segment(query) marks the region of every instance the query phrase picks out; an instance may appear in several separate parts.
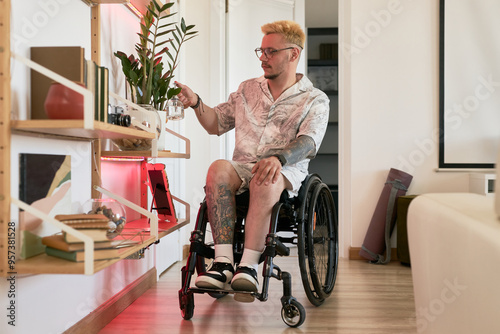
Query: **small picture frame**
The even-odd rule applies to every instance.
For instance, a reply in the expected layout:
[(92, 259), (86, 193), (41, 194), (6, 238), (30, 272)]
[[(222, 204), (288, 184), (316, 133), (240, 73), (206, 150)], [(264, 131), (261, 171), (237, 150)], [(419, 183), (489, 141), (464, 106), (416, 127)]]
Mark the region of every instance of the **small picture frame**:
[(146, 166), (148, 174), (149, 185), (153, 196), (152, 209), (157, 211), (159, 220), (176, 223), (177, 221), (175, 209), (169, 187), (164, 164), (160, 163), (151, 164), (146, 162)]

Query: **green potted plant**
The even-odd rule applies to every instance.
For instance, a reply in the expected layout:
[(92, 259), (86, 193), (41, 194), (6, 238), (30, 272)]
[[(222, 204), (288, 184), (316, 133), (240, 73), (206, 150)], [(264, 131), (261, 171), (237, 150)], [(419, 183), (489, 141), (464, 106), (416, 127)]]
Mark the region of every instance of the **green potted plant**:
[[(194, 25), (186, 25), (183, 17), (179, 26), (167, 20), (177, 13), (169, 13), (169, 9), (173, 6), (173, 2), (162, 5), (152, 0), (147, 7), (147, 11), (143, 18), (139, 35), (139, 41), (136, 45), (137, 59), (133, 55), (127, 56), (124, 52), (118, 51), (113, 54), (121, 60), (122, 69), (131, 92), (131, 101), (137, 104), (149, 104), (157, 110), (163, 110), (167, 101), (179, 93), (181, 89), (176, 87), (170, 87), (171, 80), (174, 76), (174, 70), (178, 67), (180, 49), (184, 43), (196, 36), (197, 31), (193, 31)], [(164, 68), (165, 62), (167, 66), (165, 73)]]
[[(161, 6), (155, 0), (151, 0), (140, 26), (139, 41), (135, 46), (137, 58), (133, 55), (127, 56), (124, 52), (118, 51), (113, 54), (120, 59), (128, 87), (131, 93), (130, 97), (132, 102), (154, 112), (155, 116), (147, 115), (137, 110), (129, 109), (132, 118), (146, 126), (150, 126), (151, 117), (155, 117), (157, 126), (157, 137), (161, 132), (160, 117), (157, 111), (161, 111), (165, 109), (166, 102), (181, 92), (181, 88), (169, 86), (174, 76), (174, 72), (179, 63), (179, 52), (184, 43), (196, 36), (197, 32), (193, 30), (194, 25), (187, 25), (182, 17), (179, 25), (167, 20), (177, 13), (170, 13), (169, 9), (173, 6), (173, 1)], [(146, 150), (151, 148), (151, 140), (141, 139), (120, 139), (112, 141), (122, 150)]]

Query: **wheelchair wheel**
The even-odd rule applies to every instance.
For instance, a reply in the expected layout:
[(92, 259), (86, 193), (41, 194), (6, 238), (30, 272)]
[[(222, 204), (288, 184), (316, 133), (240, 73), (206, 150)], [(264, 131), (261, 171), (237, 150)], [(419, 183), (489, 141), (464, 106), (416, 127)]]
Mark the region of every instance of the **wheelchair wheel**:
[(179, 294), (179, 298), (181, 313), (182, 317), (186, 320), (190, 320), (193, 317), (194, 313), (194, 297), (192, 292), (189, 292), (183, 295), (180, 291)]
[(289, 303), (285, 303), (282, 308), (281, 313), (282, 319), (288, 326), (293, 327), (298, 327), (302, 325), (305, 320), (306, 315), (305, 308), (297, 300), (293, 299)]
[(298, 229), (299, 266), (301, 271), (301, 277), (306, 294), (309, 300), (313, 305), (318, 306), (322, 304), (327, 297), (332, 293), (335, 282), (338, 262), (338, 244), (337, 225), (334, 202), (330, 190), (321, 180), (317, 175), (312, 175), (306, 183), (300, 213), (301, 222)]

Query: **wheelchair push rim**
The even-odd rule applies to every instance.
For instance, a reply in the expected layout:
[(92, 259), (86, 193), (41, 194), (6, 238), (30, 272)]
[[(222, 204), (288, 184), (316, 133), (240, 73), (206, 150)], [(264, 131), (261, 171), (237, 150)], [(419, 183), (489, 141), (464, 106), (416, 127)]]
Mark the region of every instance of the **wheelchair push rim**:
[(307, 179), (304, 187), (299, 218), (298, 237), (299, 263), (302, 281), (306, 295), (311, 303), (316, 306), (320, 306), (331, 293), (335, 283), (338, 260), (338, 246), (337, 225), (334, 202), (330, 190), (327, 185), (323, 183), (318, 175), (313, 175)]

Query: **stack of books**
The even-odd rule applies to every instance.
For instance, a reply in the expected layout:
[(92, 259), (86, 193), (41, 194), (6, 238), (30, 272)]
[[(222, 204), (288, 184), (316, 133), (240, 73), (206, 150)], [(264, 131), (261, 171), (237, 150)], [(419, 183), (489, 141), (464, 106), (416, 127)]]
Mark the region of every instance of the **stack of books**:
[[(109, 230), (109, 220), (104, 214), (79, 214), (75, 215), (57, 215), (54, 218), (74, 228), (92, 238), (94, 242), (94, 260), (106, 260), (120, 257), (120, 253), (122, 252), (124, 247), (128, 247), (138, 243), (136, 241), (119, 239), (119, 240), (109, 239), (108, 228)], [(53, 256), (76, 262), (80, 262), (84, 261), (84, 243), (79, 239), (65, 232), (60, 233), (48, 236), (42, 238), (42, 244), (46, 246), (45, 251), (47, 255)]]

